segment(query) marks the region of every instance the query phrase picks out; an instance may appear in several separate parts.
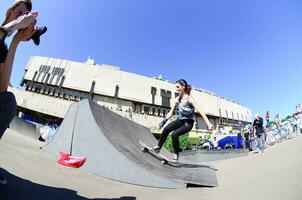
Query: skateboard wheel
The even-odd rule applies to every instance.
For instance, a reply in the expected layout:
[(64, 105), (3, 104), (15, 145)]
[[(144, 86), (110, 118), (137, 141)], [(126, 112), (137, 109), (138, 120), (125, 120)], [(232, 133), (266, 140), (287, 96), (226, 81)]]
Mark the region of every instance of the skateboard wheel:
[(140, 149), (144, 152), (148, 152), (148, 150), (149, 149), (145, 148)]
[(163, 165), (167, 164), (167, 161), (163, 160), (161, 162), (162, 166)]

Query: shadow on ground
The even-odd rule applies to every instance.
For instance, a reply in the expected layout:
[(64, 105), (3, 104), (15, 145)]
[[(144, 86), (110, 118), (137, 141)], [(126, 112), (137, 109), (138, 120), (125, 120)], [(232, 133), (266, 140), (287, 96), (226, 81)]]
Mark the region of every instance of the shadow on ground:
[[(64, 188), (58, 188), (47, 186), (41, 185), (21, 178), (14, 175), (3, 169), (0, 169), (0, 173), (5, 176), (8, 181), (7, 185), (0, 185), (0, 200), (22, 200), (26, 199), (35, 200), (55, 200), (53, 199), (60, 200), (86, 200), (90, 199), (78, 195), (76, 191)], [(130, 197), (110, 198), (112, 199), (104, 198), (97, 198), (92, 200), (136, 200), (136, 197)]]

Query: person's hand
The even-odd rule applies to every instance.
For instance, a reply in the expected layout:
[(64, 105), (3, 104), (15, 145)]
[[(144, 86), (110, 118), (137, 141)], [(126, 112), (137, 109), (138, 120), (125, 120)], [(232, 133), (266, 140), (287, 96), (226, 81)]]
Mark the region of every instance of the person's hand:
[(162, 122), (159, 123), (159, 125), (158, 130), (162, 129), (164, 125), (165, 125), (168, 120), (169, 119), (164, 118), (162, 121)]
[(12, 22), (10, 22), (14, 25), (11, 28), (11, 30), (12, 32), (16, 30), (24, 29), (35, 23), (36, 19), (38, 15), (38, 12), (36, 11), (32, 11), (34, 12), (30, 12), (21, 16)]
[(35, 25), (36, 24), (33, 24), (28, 27), (24, 29), (19, 30), (17, 34), (15, 35), (14, 40), (18, 41), (18, 42), (22, 41), (26, 41), (30, 40), (30, 39), (35, 32), (36, 32), (37, 28)]

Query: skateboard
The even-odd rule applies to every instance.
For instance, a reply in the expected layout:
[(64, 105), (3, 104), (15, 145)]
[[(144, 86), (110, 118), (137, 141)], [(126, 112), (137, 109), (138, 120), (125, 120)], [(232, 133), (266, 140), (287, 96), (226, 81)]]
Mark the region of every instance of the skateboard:
[(161, 165), (162, 164), (175, 163), (176, 161), (170, 159), (159, 153), (157, 153), (152, 149), (154, 148), (152, 148), (147, 145), (141, 140), (139, 140), (139, 142), (142, 147), (141, 151), (142, 150), (144, 152), (149, 153), (154, 157), (155, 157), (161, 161)]
[(141, 140), (139, 140), (140, 145), (142, 146), (141, 150), (146, 153), (148, 153), (155, 158), (160, 160), (161, 164), (164, 165), (168, 164), (167, 165), (179, 168), (185, 167), (188, 168), (208, 168), (217, 171), (217, 169), (213, 167), (205, 165), (196, 164), (182, 163), (181, 162), (172, 160), (163, 155), (159, 153), (156, 153), (152, 148), (147, 145)]

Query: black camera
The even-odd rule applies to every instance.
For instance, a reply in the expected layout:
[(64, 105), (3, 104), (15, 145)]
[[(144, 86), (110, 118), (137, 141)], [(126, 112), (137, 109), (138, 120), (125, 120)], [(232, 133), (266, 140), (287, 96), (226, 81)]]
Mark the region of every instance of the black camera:
[[(36, 31), (32, 36), (31, 38), (34, 42), (34, 44), (38, 46), (40, 43), (40, 36), (44, 34), (47, 30), (47, 27), (43, 26), (44, 27), (39, 27)], [(25, 12), (22, 16), (23, 17), (29, 14), (29, 11)], [(36, 23), (37, 23), (36, 19), (35, 22)]]
[(44, 27), (39, 27), (34, 34), (33, 34), (31, 38), (34, 42), (34, 44), (38, 46), (40, 43), (40, 36), (44, 34), (47, 30), (47, 27), (43, 26)]

